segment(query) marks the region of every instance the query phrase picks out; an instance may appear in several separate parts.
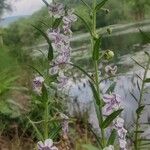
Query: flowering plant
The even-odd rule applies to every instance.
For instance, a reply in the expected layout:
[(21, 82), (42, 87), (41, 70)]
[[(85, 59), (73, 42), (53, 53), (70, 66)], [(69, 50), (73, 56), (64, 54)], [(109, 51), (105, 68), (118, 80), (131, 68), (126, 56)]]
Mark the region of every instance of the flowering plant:
[[(103, 52), (100, 52), (101, 40), (101, 35), (98, 34), (96, 30), (96, 17), (97, 13), (103, 6), (107, 0), (104, 0), (99, 3), (95, 0), (93, 0), (93, 7), (89, 6), (86, 2), (82, 0), (82, 1), (89, 10), (91, 15), (91, 27), (79, 14), (75, 13), (73, 9), (68, 9), (64, 5), (59, 3), (53, 2), (49, 4), (44, 0), (43, 0), (47, 6), (50, 14), (53, 19), (53, 22), (51, 27), (46, 33), (38, 29), (42, 34), (47, 41), (49, 46), (48, 55), (49, 68), (47, 68), (48, 76), (52, 77), (56, 76), (55, 80), (51, 81), (51, 84), (55, 83), (57, 90), (62, 91), (67, 87), (68, 79), (69, 79), (68, 70), (74, 67), (76, 68), (87, 76), (91, 88), (93, 93), (93, 97), (97, 116), (99, 123), (99, 127), (101, 131), (101, 135), (100, 140), (96, 141), (100, 144), (99, 145), (98, 149), (103, 149), (105, 150), (110, 149), (114, 150), (114, 143), (118, 134), (120, 148), (123, 150), (126, 150), (126, 135), (127, 131), (124, 127), (124, 120), (119, 117), (123, 109), (121, 105), (121, 98), (118, 94), (112, 93), (108, 93), (103, 96), (99, 85), (102, 81), (99, 75), (99, 63), (104, 59), (108, 61), (114, 57), (114, 52), (110, 50), (107, 50)], [(72, 35), (71, 26), (77, 19), (77, 17), (82, 20), (85, 25), (90, 33), (91, 37), (92, 56), (92, 60), (94, 67), (92, 77), (89, 73), (79, 66), (71, 62), (71, 51), (72, 49), (70, 44)], [(44, 140), (49, 138), (49, 130), (48, 126), (49, 118), (49, 108), (48, 101), (49, 103), (47, 88), (44, 77), (36, 77), (34, 81), (34, 88), (36, 92), (40, 95), (42, 95), (42, 99), (45, 99), (46, 103), (45, 104), (45, 110), (44, 117), (45, 127)], [(68, 118), (65, 117), (64, 121), (62, 124), (63, 133), (66, 138), (68, 131)], [(108, 66), (105, 68), (107, 75), (115, 75), (117, 69), (116, 65), (114, 68)], [(40, 142), (38, 145), (41, 149), (47, 148), (51, 149), (52, 144), (47, 143), (48, 139), (45, 143)], [(111, 129), (111, 133), (108, 138), (106, 135), (106, 131), (108, 128)]]

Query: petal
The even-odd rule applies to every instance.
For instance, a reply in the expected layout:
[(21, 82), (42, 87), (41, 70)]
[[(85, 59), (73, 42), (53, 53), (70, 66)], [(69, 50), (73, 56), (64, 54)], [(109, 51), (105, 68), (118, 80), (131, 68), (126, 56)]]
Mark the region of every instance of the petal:
[(38, 149), (40, 149), (44, 147), (44, 145), (42, 141), (39, 141), (37, 144)]
[(52, 139), (46, 139), (44, 143), (45, 145), (46, 146), (50, 148), (52, 147), (53, 143)]
[(55, 146), (51, 147), (51, 150), (57, 150), (59, 149)]

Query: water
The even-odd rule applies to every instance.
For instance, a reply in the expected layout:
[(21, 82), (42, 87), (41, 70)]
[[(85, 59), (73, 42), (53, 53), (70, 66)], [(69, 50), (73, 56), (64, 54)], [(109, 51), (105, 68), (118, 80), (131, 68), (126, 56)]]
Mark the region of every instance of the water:
[[(136, 59), (140, 64), (145, 65), (147, 61), (147, 57), (144, 53), (144, 51), (150, 52), (150, 44), (144, 44), (143, 38), (142, 38), (138, 28), (140, 28), (148, 33), (150, 32), (150, 20), (145, 20), (147, 21), (137, 23), (133, 23), (125, 25), (114, 25), (110, 27), (114, 30), (111, 35), (107, 35), (103, 28), (97, 32), (105, 33), (102, 42), (102, 49), (113, 49), (115, 53), (115, 60), (109, 63), (117, 64), (119, 69), (118, 70), (119, 73), (125, 73), (125, 75), (121, 75), (113, 80), (117, 82), (114, 92), (122, 96), (122, 104), (124, 108), (123, 117), (126, 121), (126, 128), (130, 129), (135, 120), (135, 112), (138, 106), (137, 103), (131, 95), (131, 91), (135, 96), (135, 97), (139, 98), (139, 91), (137, 85), (137, 81), (140, 82), (137, 78), (135, 74), (140, 74), (142, 77), (143, 71), (131, 58)], [(83, 115), (87, 113), (89, 117), (89, 121), (95, 129), (98, 129), (98, 121), (96, 117), (96, 113), (94, 108), (92, 92), (86, 77), (82, 78), (75, 80), (77, 81), (69, 80), (69, 89), (68, 93), (70, 101), (68, 105), (69, 105), (69, 111), (72, 115), (75, 114), (81, 117)], [(73, 51), (72, 55), (74, 56), (73, 62), (83, 67), (87, 70), (91, 70), (92, 66), (90, 62), (91, 53), (90, 48), (89, 41), (89, 34), (82, 34), (73, 37), (72, 41)], [(147, 105), (143, 114), (141, 118), (141, 122), (145, 123), (149, 122), (150, 114), (149, 105)], [(104, 94), (111, 83), (111, 81), (104, 81), (100, 86), (101, 90), (102, 88)], [(46, 53), (47, 46), (45, 43), (37, 48), (33, 47), (32, 49), (35, 50), (40, 49), (45, 50)], [(149, 99), (150, 95), (148, 92), (144, 97), (145, 104), (150, 104), (150, 100)], [(146, 124), (142, 127), (146, 129), (143, 135), (149, 134), (149, 128)], [(31, 55), (35, 56), (33, 57), (41, 55), (41, 52), (36, 52)], [(149, 93), (149, 85), (147, 84), (146, 86)], [(150, 73), (148, 71), (148, 77), (150, 77)], [(150, 136), (148, 135), (147, 138)]]

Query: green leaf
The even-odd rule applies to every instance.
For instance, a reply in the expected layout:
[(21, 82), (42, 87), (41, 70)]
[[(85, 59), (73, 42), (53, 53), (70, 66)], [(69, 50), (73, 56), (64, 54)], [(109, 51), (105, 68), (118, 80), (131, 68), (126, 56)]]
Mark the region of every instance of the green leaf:
[(108, 0), (104, 0), (98, 4), (97, 5), (95, 9), (97, 11), (99, 11), (105, 4)]
[(46, 0), (42, 0), (48, 8), (49, 5), (48, 2)]
[(83, 0), (81, 0), (82, 2), (88, 9), (92, 10), (92, 8)]
[(37, 30), (38, 30), (45, 39), (47, 42), (49, 46), (48, 53), (48, 60), (51, 61), (52, 61), (53, 57), (54, 57), (53, 54), (53, 49), (52, 44), (48, 36), (47, 35), (47, 34), (37, 27), (33, 25), (32, 26)]
[(42, 100), (46, 102), (47, 102), (48, 98), (48, 93), (46, 88), (44, 84), (43, 83), (42, 90)]
[(43, 75), (37, 68), (33, 67), (35, 66), (27, 65), (31, 68), (37, 73), (41, 76), (43, 76)]
[(96, 38), (95, 46), (94, 44), (93, 56), (92, 55), (93, 60), (99, 60), (100, 55), (99, 51), (101, 42), (101, 38), (100, 36), (97, 40)]
[(98, 148), (90, 144), (86, 144), (81, 146), (87, 150), (100, 150)]
[(107, 146), (112, 145), (114, 145), (115, 139), (116, 139), (117, 133), (115, 129), (113, 129), (109, 138), (107, 142)]
[(29, 122), (33, 127), (33, 128), (35, 131), (40, 141), (41, 139), (43, 142), (44, 139), (41, 133), (37, 127), (32, 120), (31, 121), (29, 117), (26, 118), (30, 121)]
[(139, 106), (141, 107), (137, 108), (136, 112), (139, 116), (141, 114), (145, 107), (145, 105), (142, 105), (144, 106)]
[(98, 93), (95, 88), (92, 82), (89, 81), (93, 94), (94, 97), (96, 101), (96, 103), (99, 107), (100, 105), (100, 100), (98, 94)]
[(75, 14), (79, 19), (80, 17), (80, 19), (84, 24), (85, 26), (92, 36), (93, 36), (91, 28), (85, 19), (78, 14), (76, 12)]
[(114, 90), (116, 86), (116, 82), (113, 82), (109, 87), (106, 92), (107, 93), (112, 93)]
[(121, 110), (118, 110), (109, 115), (103, 122), (102, 125), (103, 130), (104, 129), (108, 127), (112, 122), (123, 110), (124, 109), (119, 109)]
[(62, 18), (57, 18), (56, 20), (55, 18), (54, 24), (53, 22), (52, 28), (55, 29), (59, 26), (62, 20)]
[(77, 65), (70, 63), (66, 63), (78, 69), (82, 72), (94, 82), (93, 78), (83, 69)]
[(150, 83), (150, 78), (148, 78), (143, 81), (146, 83)]

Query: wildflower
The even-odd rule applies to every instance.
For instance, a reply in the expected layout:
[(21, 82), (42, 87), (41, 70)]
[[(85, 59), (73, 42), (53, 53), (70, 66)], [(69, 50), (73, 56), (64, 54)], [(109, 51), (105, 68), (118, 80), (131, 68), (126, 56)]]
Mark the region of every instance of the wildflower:
[(119, 139), (119, 144), (121, 149), (126, 150), (126, 143), (127, 145), (126, 138), (127, 131), (124, 127), (124, 120), (122, 118), (118, 117), (117, 118), (114, 122), (114, 128), (116, 129)]
[(38, 142), (37, 147), (38, 145), (38, 150), (57, 150), (59, 149), (55, 146), (53, 146), (53, 141), (50, 139), (46, 139), (44, 142), (40, 141)]
[(104, 103), (105, 101), (105, 106), (103, 108), (103, 114), (107, 116), (108, 115), (109, 115), (114, 111), (119, 109), (120, 107), (121, 109), (120, 101), (121, 103), (121, 97), (117, 94), (110, 94), (112, 95), (105, 94), (103, 97)]
[(71, 8), (69, 11), (68, 9), (67, 15), (63, 17), (63, 21), (64, 25), (63, 24), (64, 33), (67, 34), (67, 33), (71, 35), (72, 33), (71, 28), (71, 24), (77, 20), (77, 16), (73, 14), (74, 12), (73, 8), (72, 10)]
[(41, 76), (36, 77), (33, 81), (33, 87), (34, 91), (38, 94), (41, 94), (42, 87), (44, 80), (45, 79)]
[(103, 150), (114, 150), (114, 146), (113, 145), (109, 145), (109, 146), (104, 148)]
[(119, 128), (123, 128), (124, 124), (124, 120), (120, 117), (118, 117), (115, 121), (115, 127), (121, 129)]
[(57, 76), (58, 84), (57, 86), (59, 91), (60, 90), (62, 89), (67, 85), (68, 81), (68, 77), (65, 76), (63, 72), (60, 72), (58, 78)]
[(117, 66), (112, 67), (108, 65), (105, 67), (105, 72), (109, 75), (115, 75), (117, 71)]
[(52, 3), (48, 6), (49, 12), (54, 18), (60, 18), (64, 16), (65, 12), (63, 4), (52, 2), (54, 3)]

